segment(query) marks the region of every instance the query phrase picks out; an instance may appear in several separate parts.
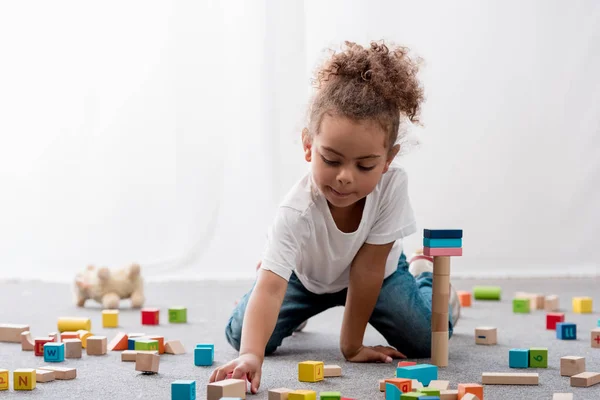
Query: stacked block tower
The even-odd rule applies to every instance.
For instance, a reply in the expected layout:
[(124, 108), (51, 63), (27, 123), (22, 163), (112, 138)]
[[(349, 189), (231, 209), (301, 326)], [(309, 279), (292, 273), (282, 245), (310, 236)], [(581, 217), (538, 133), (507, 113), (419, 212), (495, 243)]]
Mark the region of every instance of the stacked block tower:
[(432, 318), (431, 316), (432, 330), (431, 359), (433, 364), (439, 367), (446, 367), (448, 364), (448, 344), (449, 336), (448, 332), (449, 310), (450, 280), (450, 256), (462, 256), (462, 240), (463, 234), (462, 230), (438, 230), (424, 229), (423, 252), (424, 255), (433, 257)]

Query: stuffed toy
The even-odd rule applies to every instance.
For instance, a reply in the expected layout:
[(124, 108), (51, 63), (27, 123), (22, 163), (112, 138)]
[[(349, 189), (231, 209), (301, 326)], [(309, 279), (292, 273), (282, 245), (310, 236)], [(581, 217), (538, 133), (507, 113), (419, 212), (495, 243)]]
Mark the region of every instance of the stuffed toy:
[(97, 268), (90, 264), (84, 271), (76, 275), (74, 288), (75, 302), (78, 307), (83, 307), (87, 299), (92, 299), (102, 304), (103, 308), (108, 309), (118, 309), (121, 299), (131, 299), (131, 304), (133, 308), (139, 308), (143, 306), (145, 300), (143, 292), (143, 281), (138, 264), (133, 264), (124, 268), (111, 270), (107, 267)]

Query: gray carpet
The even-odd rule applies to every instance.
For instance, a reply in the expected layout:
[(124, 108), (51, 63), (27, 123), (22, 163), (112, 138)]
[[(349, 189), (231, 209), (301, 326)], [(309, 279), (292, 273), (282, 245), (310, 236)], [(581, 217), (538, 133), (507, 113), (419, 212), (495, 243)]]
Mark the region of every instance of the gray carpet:
[[(593, 296), (595, 309), (600, 309), (600, 279), (538, 279), (534, 280), (502, 280), (494, 281), (454, 280), (456, 289), (470, 290), (474, 284), (497, 284), (503, 287), (503, 300), (499, 302), (474, 302), (473, 307), (463, 309), (462, 317), (450, 342), (450, 366), (439, 371), (439, 379), (451, 380), (451, 389), (459, 383), (480, 382), (482, 372), (508, 371), (508, 349), (515, 347), (549, 347), (549, 368), (532, 370), (540, 373), (540, 385), (527, 387), (509, 386), (485, 386), (485, 399), (551, 399), (554, 392), (573, 392), (576, 399), (600, 399), (600, 385), (589, 388), (570, 388), (568, 378), (559, 376), (559, 358), (568, 355), (586, 356), (587, 371), (600, 371), (600, 349), (590, 348), (590, 331), (600, 316), (597, 312), (591, 315), (576, 315), (571, 312), (571, 296)], [(166, 355), (161, 357), (159, 374), (147, 376), (135, 371), (134, 363), (121, 363), (119, 351), (98, 357), (84, 355), (82, 359), (68, 360), (62, 365), (77, 368), (78, 378), (73, 381), (58, 381), (38, 384), (35, 391), (28, 393), (12, 391), (0, 393), (0, 399), (31, 397), (47, 399), (169, 399), (171, 382), (178, 379), (196, 379), (198, 399), (206, 399), (206, 384), (213, 367), (194, 367), (191, 350), (196, 343), (209, 342), (215, 343), (215, 367), (237, 355), (225, 341), (223, 330), (235, 300), (249, 288), (251, 282), (190, 282), (192, 283), (147, 284), (147, 305), (161, 308), (161, 326), (141, 327), (139, 310), (121, 310), (121, 331), (164, 335), (166, 339), (181, 339), (188, 353), (180, 356)], [(320, 391), (341, 391), (344, 396), (360, 399), (382, 399), (383, 395), (378, 390), (378, 379), (394, 376), (394, 367), (390, 365), (345, 363), (338, 350), (339, 329), (343, 310), (337, 307), (310, 320), (304, 332), (284, 341), (284, 345), (276, 354), (266, 359), (260, 393), (249, 399), (267, 399), (268, 388), (285, 387), (296, 389), (305, 388)], [(92, 319), (92, 332), (112, 338), (116, 330), (101, 329), (100, 305), (89, 303), (85, 310), (72, 306), (70, 290), (67, 285), (35, 282), (26, 283), (0, 282), (0, 322), (30, 324), (33, 336), (41, 336), (56, 330), (57, 318), (61, 316), (86, 316)], [(545, 331), (545, 313), (541, 310), (528, 315), (513, 315), (510, 299), (516, 290), (559, 295), (568, 320), (578, 324), (578, 341), (562, 341), (555, 339), (554, 331)], [(331, 378), (316, 384), (297, 382), (297, 363), (304, 360), (318, 360), (343, 366), (343, 378)], [(19, 344), (0, 343), (0, 369), (34, 368), (44, 365), (43, 359), (28, 352), (22, 352)], [(497, 326), (499, 344), (495, 346), (475, 346), (473, 337), (474, 327)], [(170, 305), (187, 305), (189, 323), (185, 325), (168, 324), (165, 311)], [(384, 340), (369, 326), (366, 337), (366, 344), (381, 344)]]

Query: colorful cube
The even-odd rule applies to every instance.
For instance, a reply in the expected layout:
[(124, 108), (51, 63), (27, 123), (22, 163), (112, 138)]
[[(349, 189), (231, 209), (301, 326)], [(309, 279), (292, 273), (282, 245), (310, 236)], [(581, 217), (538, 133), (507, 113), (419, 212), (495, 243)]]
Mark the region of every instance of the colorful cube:
[(9, 371), (5, 369), (0, 369), (0, 391), (7, 390), (9, 389)]
[(196, 400), (196, 384), (195, 380), (178, 380), (171, 383), (171, 400)]
[(141, 310), (142, 321), (141, 319), (142, 325), (158, 325), (159, 323), (159, 309), (155, 308), (145, 308)]
[(399, 378), (415, 379), (422, 383), (424, 386), (428, 386), (431, 380), (438, 380), (438, 370), (437, 366), (428, 364), (419, 364), (414, 366), (398, 367), (396, 370), (396, 377)]
[(42, 337), (40, 338), (35, 338), (34, 341), (34, 352), (35, 356), (44, 356), (44, 344), (53, 342), (53, 338), (49, 337)]
[(158, 348), (159, 354), (164, 354), (165, 350), (164, 345), (164, 337), (162, 336), (149, 336), (148, 339), (152, 340), (156, 340), (158, 343)]
[(472, 300), (471, 293), (467, 291), (459, 291), (455, 292), (457, 293), (461, 307), (470, 307), (472, 303)]
[(419, 389), (419, 393), (420, 392), (427, 395), (428, 396), (440, 396), (440, 389), (429, 387), (426, 387)]
[(576, 324), (566, 322), (556, 323), (556, 338), (563, 340), (576, 340), (577, 336), (577, 329)]
[(462, 399), (463, 396), (468, 393), (472, 394), (476, 396), (481, 400), (484, 400), (483, 386), (478, 384), (472, 383), (466, 383), (464, 384), (458, 384), (458, 399)]
[(298, 363), (298, 380), (301, 382), (316, 382), (324, 380), (324, 363), (320, 361), (306, 361)]
[(529, 349), (509, 349), (509, 368), (529, 368)]
[(104, 328), (114, 328), (118, 327), (119, 314), (119, 310), (103, 310), (102, 313), (102, 323)]
[(334, 392), (331, 391), (327, 392), (320, 392), (319, 397), (320, 400), (340, 400), (341, 398), (341, 392)]
[(529, 368), (547, 368), (548, 364), (548, 348), (529, 348)]
[(172, 323), (186, 323), (187, 321), (187, 308), (185, 307), (172, 307), (168, 309), (169, 317), (169, 322)]
[(14, 390), (32, 390), (36, 388), (36, 374), (35, 369), (16, 369), (13, 373), (13, 386)]
[(516, 313), (530, 313), (530, 299), (526, 298), (516, 298), (514, 299), (513, 300), (513, 312)]
[(592, 329), (591, 334), (591, 347), (594, 348), (600, 348), (600, 328), (595, 328), (597, 329)]
[(44, 344), (43, 348), (44, 354), (44, 362), (63, 362), (65, 359), (65, 344), (63, 343), (50, 342)]
[(194, 364), (197, 366), (211, 366), (214, 361), (214, 345), (208, 344), (198, 344), (194, 350)]
[[(401, 394), (400, 399), (403, 400), (408, 400), (417, 399), (421, 400), (421, 399), (426, 396), (422, 393), (418, 392), (412, 392), (408, 393), (405, 393)], [(390, 398), (386, 397), (386, 400), (397, 400), (398, 398), (399, 397), (394, 397)]]
[(385, 379), (384, 381), (386, 385), (386, 389), (388, 383), (395, 386), (399, 389), (400, 392), (404, 393), (411, 392), (412, 390), (412, 381), (411, 379), (399, 378), (391, 378), (389, 379)]
[(417, 365), (417, 363), (416, 362), (408, 361), (400, 361), (399, 363), (398, 361), (397, 367), (412, 366)]
[(593, 306), (592, 305), (593, 302), (591, 297), (573, 297), (572, 302), (573, 312), (578, 313), (592, 313)]
[(564, 322), (565, 320), (565, 314), (563, 313), (547, 313), (546, 320), (546, 329), (549, 330), (556, 330), (556, 324), (560, 322)]
[(462, 247), (462, 238), (453, 239), (447, 238), (449, 239), (439, 238), (441, 239), (423, 237), (423, 246), (433, 248), (455, 248)]
[(135, 345), (134, 350), (138, 351), (139, 350), (146, 350), (144, 351), (154, 350), (158, 351), (159, 349), (159, 345), (157, 340), (145, 339), (136, 339), (135, 341)]
[(317, 400), (316, 395), (317, 395), (316, 391), (308, 390), (296, 390), (294, 391), (289, 393), (288, 396), (288, 400)]
[(460, 239), (463, 237), (463, 233), (462, 229), (424, 229), (424, 237), (432, 239)]
[(440, 400), (440, 396), (430, 395), (424, 395), (420, 397), (419, 396), (419, 400)]

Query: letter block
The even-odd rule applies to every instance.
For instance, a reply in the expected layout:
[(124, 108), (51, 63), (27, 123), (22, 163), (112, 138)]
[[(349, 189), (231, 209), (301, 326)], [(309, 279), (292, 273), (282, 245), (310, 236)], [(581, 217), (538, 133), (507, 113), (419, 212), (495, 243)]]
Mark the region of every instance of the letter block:
[(556, 330), (556, 324), (560, 322), (564, 322), (565, 320), (565, 314), (563, 313), (547, 313), (546, 320), (546, 329), (549, 330)]
[(301, 382), (316, 382), (324, 380), (324, 363), (319, 361), (306, 361), (298, 363), (298, 380)]
[(196, 400), (196, 384), (195, 380), (177, 380), (171, 383), (171, 400)]
[(458, 399), (462, 399), (466, 394), (472, 394), (476, 396), (480, 399), (484, 399), (484, 397), (483, 386), (478, 384), (472, 383), (466, 383), (464, 384), (458, 384)]
[(36, 388), (36, 373), (35, 369), (16, 369), (13, 373), (13, 386), (14, 390), (32, 390)]
[(5, 369), (0, 369), (0, 391), (7, 390), (9, 389), (9, 371)]
[(600, 328), (596, 328), (591, 331), (591, 347), (594, 348), (600, 348)]
[(386, 384), (386, 389), (388, 383), (395, 386), (399, 389), (401, 393), (407, 393), (412, 391), (412, 381), (411, 379), (399, 378), (392, 378), (388, 379), (383, 380)]
[(43, 347), (44, 355), (44, 362), (63, 362), (65, 359), (65, 344), (63, 343), (49, 342), (51, 343), (45, 343)]
[(529, 348), (529, 368), (547, 368), (548, 364), (548, 348)]
[(577, 329), (576, 324), (572, 323), (563, 322), (556, 324), (556, 338), (563, 340), (576, 340), (577, 336)]
[(158, 325), (159, 323), (159, 309), (155, 308), (145, 308), (141, 310), (142, 321), (141, 319), (142, 325)]
[(187, 321), (187, 308), (183, 307), (172, 307), (168, 309), (169, 317), (169, 322), (172, 323), (186, 323)]
[(516, 298), (514, 299), (513, 300), (513, 312), (516, 313), (530, 313), (530, 299), (526, 298)]

